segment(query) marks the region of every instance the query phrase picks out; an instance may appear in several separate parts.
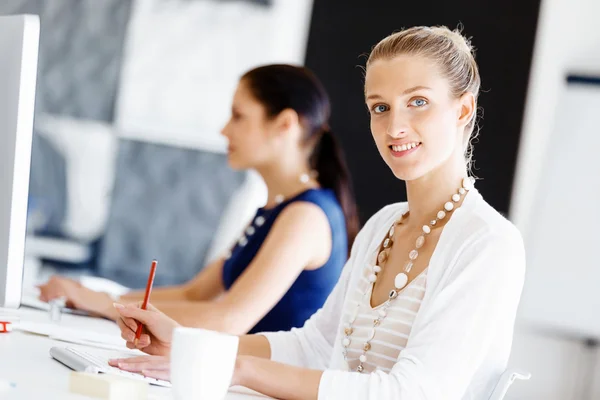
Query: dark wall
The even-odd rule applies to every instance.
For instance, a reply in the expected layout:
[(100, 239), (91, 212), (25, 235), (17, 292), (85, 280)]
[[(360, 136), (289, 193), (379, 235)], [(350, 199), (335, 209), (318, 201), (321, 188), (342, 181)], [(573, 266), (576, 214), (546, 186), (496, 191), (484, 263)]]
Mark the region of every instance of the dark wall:
[(365, 65), (366, 55), (377, 42), (389, 34), (402, 28), (417, 25), (445, 25), (453, 29), (461, 22), (464, 26), (464, 35), (472, 37), (472, 42), (478, 50), (476, 55), (482, 77), (482, 92), (479, 103), (484, 109), (484, 118), (480, 120), (481, 134), (475, 146), (475, 174), (481, 179), (476, 185), (487, 200), (502, 213), (507, 213), (514, 173), (539, 6), (539, 0), (510, 0), (490, 2), (474, 0), (458, 0), (450, 2), (441, 0), (417, 2), (386, 0), (315, 0), (305, 63), (320, 77), (331, 96), (333, 112), (331, 126), (342, 142), (351, 170), (363, 222), (386, 204), (406, 200), (404, 184), (396, 179), (381, 159), (370, 134), (369, 119), (363, 96), (363, 73), (360, 67)]

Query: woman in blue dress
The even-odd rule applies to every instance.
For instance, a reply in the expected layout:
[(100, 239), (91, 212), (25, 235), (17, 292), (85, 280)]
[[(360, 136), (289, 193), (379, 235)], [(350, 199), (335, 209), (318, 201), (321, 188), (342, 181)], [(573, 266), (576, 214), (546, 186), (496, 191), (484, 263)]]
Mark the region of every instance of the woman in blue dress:
[[(263, 177), (268, 190), (268, 203), (260, 209), (229, 252), (207, 266), (191, 281), (181, 286), (158, 288), (152, 292), (152, 303), (181, 324), (237, 334), (285, 330), (302, 326), (307, 319), (322, 306), (338, 279), (358, 229), (358, 220), (348, 172), (341, 150), (329, 128), (330, 105), (327, 93), (316, 77), (306, 68), (284, 65), (269, 65), (250, 70), (241, 78), (233, 99), (231, 118), (221, 132), (228, 140), (228, 163), (234, 169), (254, 169)], [(136, 291), (115, 299), (104, 293), (94, 292), (67, 278), (53, 277), (41, 289), (41, 299), (47, 301), (64, 295), (71, 306), (116, 320), (119, 316), (112, 304), (140, 301), (144, 292)]]

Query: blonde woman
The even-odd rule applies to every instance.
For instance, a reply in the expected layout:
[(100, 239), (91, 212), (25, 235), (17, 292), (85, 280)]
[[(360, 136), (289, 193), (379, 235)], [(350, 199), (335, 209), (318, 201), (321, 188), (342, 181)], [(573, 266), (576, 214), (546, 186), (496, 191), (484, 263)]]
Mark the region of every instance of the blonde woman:
[[(408, 202), (388, 205), (371, 218), (358, 235), (340, 280), (324, 306), (301, 329), (241, 337), (239, 354), (232, 384), (239, 384), (280, 399), (445, 399), (487, 399), (507, 363), (511, 348), (515, 316), (524, 280), (525, 258), (521, 236), (515, 227), (490, 206), (477, 191), (468, 175), (471, 151), (470, 140), (475, 128), (480, 77), (470, 44), (461, 34), (443, 27), (414, 27), (391, 35), (375, 46), (367, 62), (365, 84), (366, 104), (371, 116), (371, 130), (381, 156), (396, 177), (406, 183)], [(155, 356), (111, 361), (114, 366), (168, 379), (168, 355), (174, 322), (156, 310), (142, 311), (133, 306), (116, 305), (122, 316), (120, 323), (123, 337), (131, 343), (136, 325), (133, 318), (145, 323), (150, 334), (143, 337), (139, 347)]]

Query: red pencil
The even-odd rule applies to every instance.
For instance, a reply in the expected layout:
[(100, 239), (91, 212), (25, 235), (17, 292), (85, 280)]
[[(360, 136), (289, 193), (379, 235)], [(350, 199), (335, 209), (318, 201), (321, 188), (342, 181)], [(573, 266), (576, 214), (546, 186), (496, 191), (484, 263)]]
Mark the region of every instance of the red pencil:
[[(149, 299), (153, 284), (156, 269), (157, 265), (157, 261), (153, 259), (151, 266), (146, 288), (144, 299), (142, 304), (141, 309), (146, 310), (148, 305)], [(137, 328), (134, 343), (137, 346), (139, 340), (142, 333), (143, 324), (137, 321)]]

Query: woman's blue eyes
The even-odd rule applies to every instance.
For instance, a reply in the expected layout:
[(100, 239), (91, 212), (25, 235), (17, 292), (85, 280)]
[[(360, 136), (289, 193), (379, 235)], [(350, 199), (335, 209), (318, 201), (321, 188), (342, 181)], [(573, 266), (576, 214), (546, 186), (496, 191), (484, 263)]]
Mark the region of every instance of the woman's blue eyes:
[(425, 99), (419, 98), (417, 99), (415, 99), (410, 102), (410, 105), (412, 105), (416, 107), (421, 107), (427, 104), (427, 102)]
[(383, 105), (378, 105), (374, 107), (373, 110), (376, 113), (381, 113), (387, 111), (387, 106)]
[[(409, 106), (420, 108), (428, 104), (428, 101), (422, 98), (418, 98), (414, 99), (409, 102)], [(389, 111), (389, 107), (386, 105), (380, 104), (373, 107), (372, 110), (375, 114), (380, 114), (384, 112)]]

